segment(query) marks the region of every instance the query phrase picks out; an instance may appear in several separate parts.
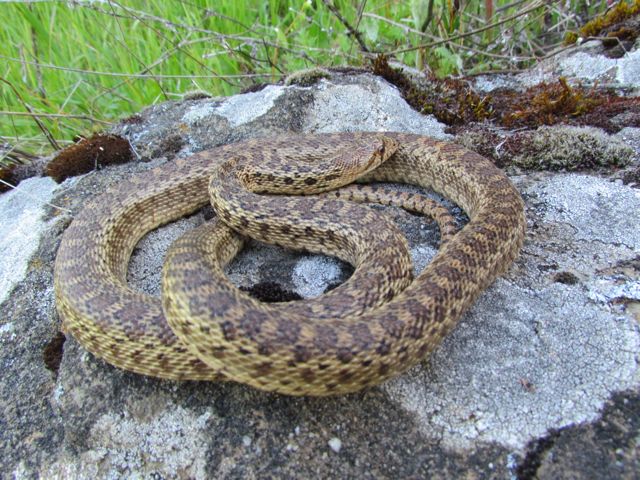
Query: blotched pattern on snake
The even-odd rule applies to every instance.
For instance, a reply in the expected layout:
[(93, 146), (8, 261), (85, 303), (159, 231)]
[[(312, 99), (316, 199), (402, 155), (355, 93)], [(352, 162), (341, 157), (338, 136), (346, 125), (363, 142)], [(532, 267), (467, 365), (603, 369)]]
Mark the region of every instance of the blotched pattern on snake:
[[(90, 351), (122, 369), (162, 378), (205, 380), (231, 379), (265, 390), (297, 395), (326, 395), (350, 392), (381, 382), (408, 369), (435, 348), (482, 291), (511, 265), (522, 245), (526, 228), (522, 199), (506, 176), (486, 159), (455, 144), (412, 134), (388, 133), (338, 133), (261, 138), (220, 147), (166, 164), (127, 180), (88, 203), (64, 233), (55, 264), (56, 305), (66, 328)], [(239, 291), (224, 277), (222, 269), (241, 247), (242, 239), (231, 229), (244, 228), (257, 239), (332, 254), (356, 264), (355, 274), (334, 292), (303, 304), (264, 305)], [(251, 197), (227, 198), (238, 174), (229, 165), (245, 163), (268, 166), (272, 158), (288, 158), (296, 166), (284, 184), (297, 186), (296, 176), (322, 157), (337, 158), (339, 167), (308, 183), (320, 190), (332, 187), (354, 154), (364, 158), (369, 170), (358, 182), (401, 182), (434, 190), (460, 205), (471, 219), (458, 233), (452, 234), (449, 214), (421, 203), (421, 197), (354, 185), (325, 195), (323, 200), (302, 197), (304, 208), (294, 207), (287, 196), (281, 206), (256, 210)], [(141, 237), (156, 227), (198, 210), (209, 201), (208, 186), (211, 181), (213, 201), (219, 200), (217, 221), (188, 233), (170, 248), (163, 273), (163, 307), (160, 299), (132, 290), (126, 283), (126, 272), (131, 252)], [(418, 211), (431, 211), (441, 227), (444, 241), (434, 259), (411, 283), (406, 275), (411, 270), (406, 244), (386, 216), (360, 205), (349, 206), (348, 198), (400, 205)], [(284, 212), (293, 215), (295, 221), (271, 226), (266, 219)], [(359, 233), (362, 224), (363, 232), (379, 232), (372, 252), (370, 233)], [(328, 217), (337, 212), (348, 224), (336, 223)], [(261, 170), (254, 179), (269, 173)]]

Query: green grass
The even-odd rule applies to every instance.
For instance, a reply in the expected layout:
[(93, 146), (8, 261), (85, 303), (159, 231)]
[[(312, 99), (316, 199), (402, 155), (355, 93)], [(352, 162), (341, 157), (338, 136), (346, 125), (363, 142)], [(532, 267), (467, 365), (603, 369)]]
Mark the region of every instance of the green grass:
[[(563, 2), (488, 0), (460, 2), (460, 9), (453, 0), (365, 1), (332, 0), (339, 14), (360, 33), (360, 39), (370, 53), (366, 54), (342, 22), (321, 0), (231, 1), (206, 2), (197, 0), (111, 0), (104, 2), (73, 2), (59, 1), (0, 3), (0, 100), (0, 141), (31, 152), (43, 152), (66, 145), (77, 134), (87, 134), (153, 103), (180, 98), (186, 91), (203, 90), (213, 95), (229, 95), (255, 83), (276, 81), (288, 72), (317, 65), (366, 65), (374, 52), (391, 52), (401, 62), (421, 68), (427, 64), (439, 75), (473, 73), (478, 71), (526, 67), (560, 42), (566, 29), (604, 9), (605, 1), (571, 0), (570, 6)], [(414, 48), (422, 44), (432, 44), (426, 48)], [(38, 124), (32, 116), (40, 113)], [(486, 24), (499, 24), (485, 29)]]

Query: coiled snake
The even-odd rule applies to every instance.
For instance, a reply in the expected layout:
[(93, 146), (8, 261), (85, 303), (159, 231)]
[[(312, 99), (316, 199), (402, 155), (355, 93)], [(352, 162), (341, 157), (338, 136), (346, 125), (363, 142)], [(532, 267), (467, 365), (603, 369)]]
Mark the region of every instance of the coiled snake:
[[(297, 395), (326, 395), (350, 392), (381, 382), (408, 369), (434, 349), (481, 292), (510, 266), (522, 246), (525, 230), (523, 201), (507, 177), (486, 159), (455, 144), (418, 135), (394, 133), (342, 133), (336, 134), (290, 135), (226, 145), (172, 162), (124, 181), (86, 204), (65, 232), (56, 259), (54, 278), (57, 306), (65, 327), (85, 348), (115, 366), (138, 373), (169, 379), (215, 380), (231, 379), (265, 390)], [(435, 190), (461, 206), (471, 220), (455, 235), (448, 230), (447, 214), (433, 210), (446, 240), (430, 264), (409, 284), (406, 244), (380, 229), (395, 228), (379, 214), (369, 215), (365, 206), (350, 211), (344, 196), (366, 202), (377, 191), (352, 186), (331, 195), (320, 208), (310, 203), (295, 211), (285, 196), (285, 207), (258, 211), (246, 218), (253, 205), (247, 199), (231, 200), (225, 197), (231, 188), (234, 162), (268, 165), (274, 156), (288, 159), (311, 158), (298, 164), (309, 166), (319, 155), (346, 159), (344, 152), (358, 152), (371, 143), (375, 165), (367, 159), (369, 171), (358, 182), (386, 181), (406, 183)], [(231, 230), (242, 227), (258, 239), (330, 253), (356, 264), (355, 274), (335, 292), (303, 304), (264, 305), (239, 291), (225, 277), (222, 268), (241, 247), (241, 238)], [(208, 188), (210, 180), (219, 220), (194, 230), (175, 243), (168, 253), (163, 273), (163, 296), (162, 300), (130, 289), (126, 283), (127, 263), (136, 244), (149, 230), (198, 210), (209, 201)], [(344, 221), (359, 221), (378, 234), (372, 254), (370, 232), (358, 235), (359, 223), (336, 228), (325, 216), (345, 210)], [(270, 228), (265, 219), (287, 210), (295, 221)], [(420, 210), (415, 196), (381, 201)], [(339, 174), (326, 174), (316, 189), (324, 191)], [(296, 169), (288, 176), (283, 183), (295, 185)]]

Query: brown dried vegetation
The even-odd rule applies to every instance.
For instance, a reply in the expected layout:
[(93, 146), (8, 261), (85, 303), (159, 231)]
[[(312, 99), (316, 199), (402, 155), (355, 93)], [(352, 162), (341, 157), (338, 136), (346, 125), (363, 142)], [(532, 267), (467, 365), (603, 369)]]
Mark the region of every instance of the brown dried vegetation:
[(507, 128), (536, 128), (543, 125), (567, 124), (572, 125), (587, 125), (601, 128), (610, 133), (615, 133), (625, 126), (640, 127), (640, 97), (622, 97), (610, 91), (571, 85), (562, 77), (555, 83), (541, 83), (522, 92), (504, 88), (495, 90), (484, 96), (474, 91), (467, 81), (456, 79), (439, 79), (433, 76), (428, 76), (428, 83), (424, 86), (417, 85), (399, 69), (391, 68), (385, 56), (378, 56), (372, 66), (373, 73), (381, 76), (398, 88), (405, 99), (413, 108), (422, 113), (431, 113), (439, 120), (450, 126), (453, 132), (458, 132), (470, 123), (488, 120)]
[(432, 114), (440, 121), (449, 125), (460, 125), (471, 122), (483, 120), (492, 117), (490, 105), (486, 102), (488, 97), (482, 97), (472, 89), (466, 81), (457, 79), (439, 79), (430, 73), (427, 77), (428, 83), (422, 88), (416, 85), (399, 69), (395, 69), (388, 64), (388, 60), (384, 55), (380, 55), (373, 60), (372, 71), (397, 87), (409, 105), (420, 113)]
[(88, 139), (83, 139), (77, 143), (63, 150), (51, 160), (45, 169), (45, 173), (53, 178), (56, 182), (61, 182), (67, 178), (109, 165), (128, 162), (132, 157), (132, 153), (128, 140), (115, 135), (107, 135), (97, 134)]
[[(496, 121), (508, 128), (537, 127), (543, 125), (567, 124), (572, 125), (587, 125), (601, 128), (610, 133), (615, 133), (625, 126), (640, 126), (640, 97), (621, 97), (612, 92), (569, 85), (564, 77), (560, 77), (556, 83), (541, 83), (522, 92), (503, 89), (493, 91), (491, 103), (497, 116)], [(616, 116), (627, 113), (628, 117), (624, 122), (616, 121)]]
[[(13, 180), (13, 171), (16, 165), (6, 165), (0, 167), (0, 179), (11, 184)], [(0, 192), (8, 190), (10, 187), (0, 182)]]

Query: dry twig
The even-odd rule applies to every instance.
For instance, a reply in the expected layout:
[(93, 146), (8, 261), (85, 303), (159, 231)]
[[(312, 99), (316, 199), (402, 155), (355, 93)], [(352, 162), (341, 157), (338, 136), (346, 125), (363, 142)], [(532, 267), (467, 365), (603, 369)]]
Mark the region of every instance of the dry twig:
[(353, 37), (357, 41), (360, 46), (361, 50), (366, 53), (370, 53), (370, 52), (363, 39), (361, 33), (356, 28), (352, 27), (350, 23), (345, 19), (337, 8), (332, 2), (331, 0), (322, 0), (325, 5), (334, 15), (345, 27), (348, 35)]

